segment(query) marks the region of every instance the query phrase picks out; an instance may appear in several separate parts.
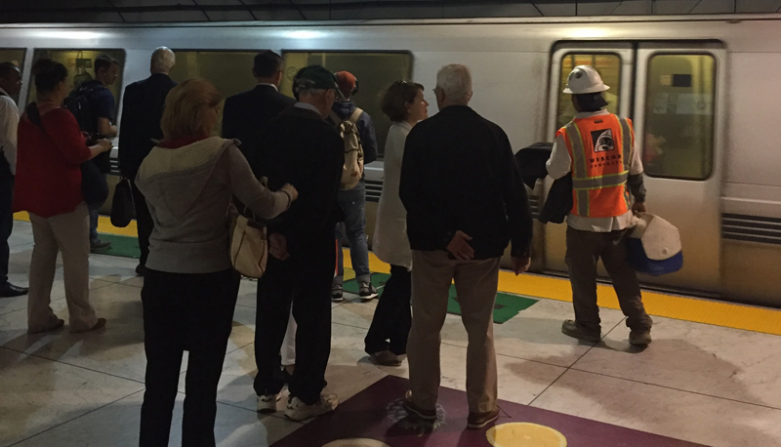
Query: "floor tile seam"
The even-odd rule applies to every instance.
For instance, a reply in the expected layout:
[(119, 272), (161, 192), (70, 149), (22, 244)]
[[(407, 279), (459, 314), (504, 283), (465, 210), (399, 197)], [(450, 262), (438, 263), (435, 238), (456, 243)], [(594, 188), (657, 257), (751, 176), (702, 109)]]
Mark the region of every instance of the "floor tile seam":
[(580, 369), (573, 366), (573, 367), (567, 369), (569, 370), (623, 381), (628, 382), (675, 391), (687, 393), (715, 399), (758, 407), (781, 412), (781, 407), (775, 407), (771, 405), (764, 404), (753, 402), (749, 402), (738, 399), (714, 395), (702, 392), (684, 389), (671, 386), (631, 379), (623, 377)]
[(571, 369), (567, 368), (563, 371), (549, 384), (527, 404), (526, 405), (531, 407), (537, 399), (538, 399), (545, 393), (561, 379), (561, 378)]
[(145, 382), (136, 379), (125, 377), (120, 376), (115, 374), (105, 372), (94, 369), (81, 365), (70, 363), (61, 359), (53, 359), (40, 354), (35, 353), (31, 353), (14, 349), (12, 349), (23, 354), (45, 360), (66, 365), (69, 366), (96, 373), (118, 379), (124, 380), (145, 386)]
[[(561, 368), (565, 369), (570, 367), (548, 362), (541, 361), (537, 359), (533, 359), (519, 356), (501, 353), (496, 352), (496, 356), (499, 357), (499, 356), (518, 360), (522, 360), (539, 364)], [(458, 348), (467, 349), (467, 347), (449, 342), (443, 341), (442, 340), (441, 344), (449, 346)]]
[(107, 407), (141, 392), (144, 392), (145, 389), (141, 389), (133, 392), (129, 394), (93, 409), (88, 411), (85, 413), (68, 420), (47, 428), (41, 431), (9, 445), (8, 447), (13, 447), (50, 431), (58, 428), (75, 421), (81, 418)]

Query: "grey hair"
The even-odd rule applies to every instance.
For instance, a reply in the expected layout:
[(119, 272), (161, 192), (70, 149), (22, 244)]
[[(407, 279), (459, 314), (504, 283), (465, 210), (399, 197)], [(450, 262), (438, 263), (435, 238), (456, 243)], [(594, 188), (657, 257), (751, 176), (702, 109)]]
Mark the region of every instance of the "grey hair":
[(437, 87), (441, 89), (449, 101), (454, 102), (458, 102), (468, 100), (472, 92), (472, 78), (470, 69), (466, 65), (458, 64), (451, 64), (443, 67), (437, 72)]
[(154, 73), (163, 73), (168, 74), (173, 68), (176, 61), (174, 52), (166, 47), (163, 46), (156, 49), (153, 53), (151, 59), (151, 71)]

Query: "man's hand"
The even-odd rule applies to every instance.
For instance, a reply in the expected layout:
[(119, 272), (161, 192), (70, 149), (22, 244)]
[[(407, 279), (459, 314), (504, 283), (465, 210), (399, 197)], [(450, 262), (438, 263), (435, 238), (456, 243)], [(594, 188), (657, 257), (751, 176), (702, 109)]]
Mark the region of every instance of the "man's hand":
[(632, 210), (634, 214), (638, 214), (647, 212), (646, 211), (646, 207), (644, 202), (634, 202), (632, 206)]
[(279, 233), (273, 233), (268, 237), (269, 241), (269, 252), (273, 257), (282, 261), (288, 259), (290, 255), (287, 251), (286, 240), (285, 236)]
[(522, 273), (526, 272), (530, 266), (531, 262), (531, 257), (513, 257), (511, 258), (513, 270), (516, 276), (520, 275)]
[(474, 256), (474, 250), (471, 246), (468, 241), (472, 240), (472, 237), (459, 230), (455, 234), (452, 240), (447, 246), (447, 250), (458, 260), (471, 260)]

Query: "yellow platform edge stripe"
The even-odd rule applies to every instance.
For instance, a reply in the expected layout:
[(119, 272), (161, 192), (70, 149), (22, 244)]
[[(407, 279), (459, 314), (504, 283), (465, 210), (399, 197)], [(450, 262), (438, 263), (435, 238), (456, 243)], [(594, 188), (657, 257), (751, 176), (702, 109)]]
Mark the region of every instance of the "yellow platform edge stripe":
[[(772, 309), (705, 299), (685, 297), (643, 290), (643, 300), (647, 311), (650, 315), (775, 335), (781, 335), (781, 310)], [(512, 272), (501, 270), (499, 278), (499, 291), (526, 296), (567, 302), (571, 302), (571, 288), (567, 279), (534, 274), (526, 274), (516, 277)], [(137, 233), (135, 220), (125, 228), (114, 227), (107, 216), (99, 216), (99, 232), (110, 234), (135, 237)], [(612, 287), (608, 285), (598, 284), (598, 303), (600, 307), (620, 310), (617, 298)], [(374, 253), (370, 253), (370, 271), (381, 273), (390, 273), (390, 266), (379, 260)], [(344, 249), (344, 268), (351, 268), (349, 249)], [(17, 213), (13, 216), (16, 220), (29, 221), (28, 213)]]

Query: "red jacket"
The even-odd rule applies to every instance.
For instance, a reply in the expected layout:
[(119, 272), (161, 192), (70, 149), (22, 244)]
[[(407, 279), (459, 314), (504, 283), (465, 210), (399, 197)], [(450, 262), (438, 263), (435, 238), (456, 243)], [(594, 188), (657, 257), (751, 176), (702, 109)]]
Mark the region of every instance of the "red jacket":
[(92, 153), (86, 144), (76, 120), (70, 112), (62, 107), (51, 111), (41, 116), (43, 129), (30, 121), (26, 114), (22, 116), (18, 129), (18, 147), (17, 170), (15, 181), (13, 211), (27, 211), (38, 216), (46, 218), (74, 211), (79, 204), (84, 200), (81, 189), (81, 176), (80, 165), (90, 159)]

